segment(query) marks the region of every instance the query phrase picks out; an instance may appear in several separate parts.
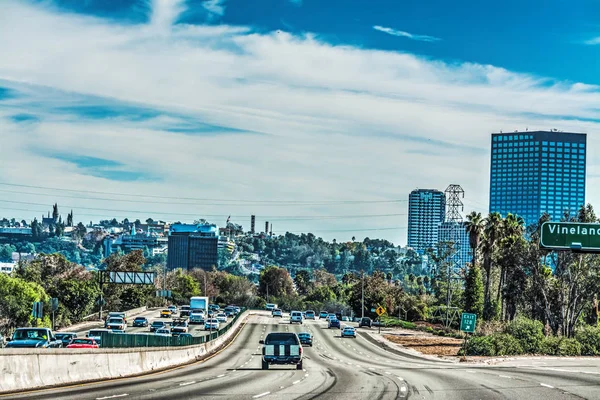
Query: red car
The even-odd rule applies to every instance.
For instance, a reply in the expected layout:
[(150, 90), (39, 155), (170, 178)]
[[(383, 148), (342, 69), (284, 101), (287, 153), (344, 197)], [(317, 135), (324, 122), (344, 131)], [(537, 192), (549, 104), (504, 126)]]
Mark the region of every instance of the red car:
[(86, 338), (76, 338), (71, 341), (67, 347), (68, 348), (99, 348), (99, 346), (95, 340), (94, 339)]

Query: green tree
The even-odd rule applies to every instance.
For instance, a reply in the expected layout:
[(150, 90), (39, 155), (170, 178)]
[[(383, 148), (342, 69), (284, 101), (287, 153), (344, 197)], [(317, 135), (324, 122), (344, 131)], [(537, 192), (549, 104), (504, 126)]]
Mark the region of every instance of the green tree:
[(200, 285), (198, 281), (188, 274), (184, 273), (181, 269), (169, 272), (167, 275), (167, 289), (172, 290), (172, 295), (174, 302), (181, 304), (185, 304), (189, 303), (190, 298), (194, 296), (198, 296), (201, 294)]
[(468, 313), (473, 313), (480, 317), (482, 316), (483, 312), (484, 298), (483, 287), (483, 283), (480, 269), (478, 265), (475, 264), (470, 266), (468, 271), (463, 295), (464, 299), (464, 311)]
[(484, 226), (484, 221), (481, 214), (482, 213), (472, 212), (467, 216), (467, 221), (465, 225), (466, 230), (469, 236), (469, 244), (471, 248), (472, 252), (472, 265), (476, 265), (477, 261), (477, 251), (479, 247), (481, 237), (483, 232)]
[(0, 245), (0, 261), (7, 262), (11, 262), (12, 260), (12, 253), (17, 251), (16, 247), (10, 244), (2, 244), (4, 245)]
[(485, 220), (484, 237), (482, 244), (485, 276), (484, 295), (484, 314), (483, 316), (485, 320), (491, 320), (495, 315), (495, 307), (493, 307), (491, 300), (491, 291), (492, 269), (493, 258), (496, 248), (501, 237), (502, 227), (502, 216), (497, 212), (491, 212)]
[(293, 282), (287, 270), (276, 266), (270, 266), (261, 271), (259, 279), (259, 293), (266, 297), (268, 289), (268, 295), (277, 297), (290, 296), (294, 293), (293, 286)]
[(310, 274), (308, 270), (299, 270), (294, 277), (294, 281), (297, 292), (301, 295), (306, 295), (309, 291), (311, 287)]
[[(33, 282), (29, 282), (19, 277), (11, 277), (5, 274), (0, 274), (0, 331), (6, 331), (11, 330), (17, 327), (28, 326), (32, 324), (48, 326), (49, 320), (46, 315), (43, 321), (35, 321), (32, 316), (32, 307), (34, 302), (42, 301), (45, 305), (49, 305), (49, 297), (41, 286)], [(47, 307), (45, 313), (47, 315)]]

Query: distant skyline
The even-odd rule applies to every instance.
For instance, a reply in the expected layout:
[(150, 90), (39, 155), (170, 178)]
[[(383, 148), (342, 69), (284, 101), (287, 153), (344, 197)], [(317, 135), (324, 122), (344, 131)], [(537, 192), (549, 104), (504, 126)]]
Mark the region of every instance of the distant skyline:
[(465, 188), (465, 215), (472, 210), (488, 213), (491, 132), (555, 129), (588, 133), (587, 185), (586, 200), (600, 207), (597, 130), (600, 123), (600, 51), (599, 2), (588, 0), (569, 3), (558, 0), (492, 3), (469, 1), (459, 3), (380, 0), (371, 5), (355, 0), (265, 0), (259, 3), (242, 0), (84, 0), (4, 0), (0, 20), (0, 50), (0, 84), (0, 123), (2, 158), (0, 165), (0, 216), (31, 220), (57, 202), (62, 211), (73, 209), (77, 221), (148, 218), (187, 222), (203, 217), (222, 226), (228, 216), (248, 230), (251, 213), (257, 215), (257, 226), (271, 220), (274, 232), (312, 232), (328, 240), (373, 237), (384, 238), (405, 246), (407, 239), (408, 194), (416, 188), (444, 189), (453, 182)]

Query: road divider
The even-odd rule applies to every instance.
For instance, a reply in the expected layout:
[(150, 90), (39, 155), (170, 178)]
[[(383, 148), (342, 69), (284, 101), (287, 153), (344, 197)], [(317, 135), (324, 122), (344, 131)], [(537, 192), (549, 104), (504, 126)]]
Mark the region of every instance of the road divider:
[(124, 348), (78, 349), (4, 349), (0, 352), (0, 370), (2, 374), (0, 381), (0, 393), (14, 392), (38, 388), (112, 379), (138, 375), (162, 370), (202, 360), (214, 354), (234, 338), (250, 314), (255, 312), (244, 311), (224, 334), (203, 344), (180, 347)]

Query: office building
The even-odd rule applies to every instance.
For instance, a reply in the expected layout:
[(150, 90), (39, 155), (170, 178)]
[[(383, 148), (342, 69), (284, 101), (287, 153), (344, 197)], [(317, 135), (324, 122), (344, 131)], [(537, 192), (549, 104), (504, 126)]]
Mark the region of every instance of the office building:
[(459, 273), (461, 269), (465, 267), (467, 263), (472, 263), (472, 251), (469, 242), (469, 235), (466, 230), (465, 224), (464, 222), (446, 221), (441, 223), (439, 229), (438, 242), (452, 243), (453, 248), (456, 252), (450, 261), (454, 264), (454, 269), (455, 273)]
[(431, 189), (418, 189), (412, 191), (409, 196), (408, 225), (408, 246), (412, 248), (421, 255), (429, 248), (435, 248), (438, 241), (438, 234), (439, 226), (444, 220), (446, 209), (446, 201), (445, 194), (439, 190)]
[(170, 226), (168, 241), (167, 269), (172, 270), (180, 268), (184, 270), (189, 270), (194, 268), (211, 269), (213, 266), (218, 267), (218, 229), (216, 225), (210, 224), (175, 224)]
[(141, 250), (143, 251), (147, 249), (152, 256), (166, 252), (168, 243), (168, 238), (157, 234), (129, 234), (120, 236), (110, 235), (105, 237), (103, 242), (104, 248), (104, 257), (107, 257), (111, 254), (119, 250), (119, 249), (126, 253), (136, 250)]
[(554, 220), (560, 220), (566, 210), (572, 216), (585, 202), (586, 160), (586, 134), (551, 131), (534, 131), (530, 132), (521, 132), (492, 134), (491, 141), (490, 198), (489, 212), (498, 212), (504, 216), (509, 213), (521, 216), (528, 226), (537, 222), (542, 213), (548, 212)]

